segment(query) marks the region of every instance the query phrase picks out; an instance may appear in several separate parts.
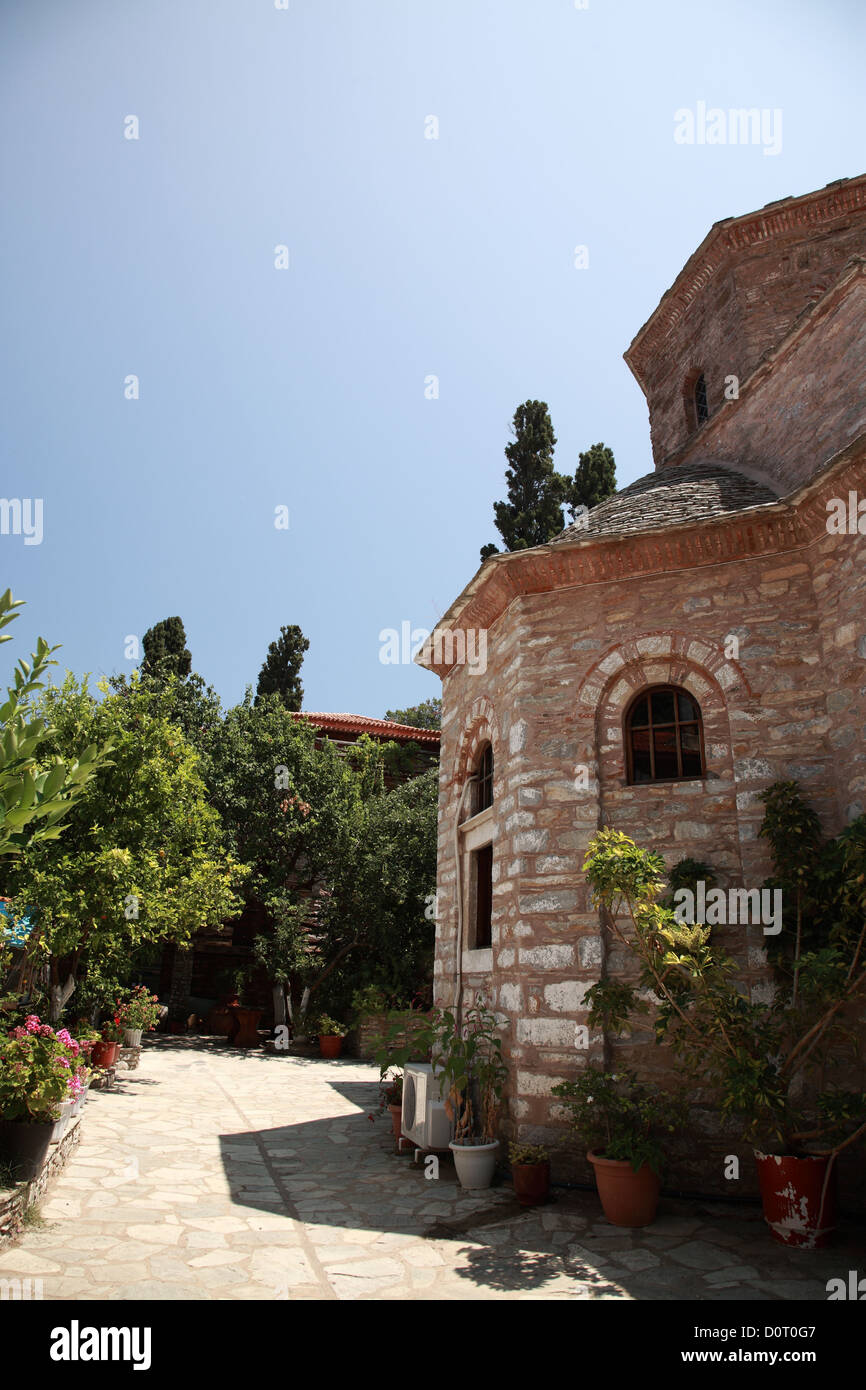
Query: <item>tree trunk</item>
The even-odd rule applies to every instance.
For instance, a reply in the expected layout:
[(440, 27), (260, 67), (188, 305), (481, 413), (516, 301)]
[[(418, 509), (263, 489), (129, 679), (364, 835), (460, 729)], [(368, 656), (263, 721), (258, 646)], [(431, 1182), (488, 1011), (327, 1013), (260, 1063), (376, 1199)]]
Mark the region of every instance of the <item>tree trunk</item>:
[(70, 974), (62, 984), (51, 984), (49, 992), (49, 1020), (53, 1025), (60, 1020), (64, 1006), (74, 991), (76, 984), (76, 978), (74, 974)]
[(277, 1027), (286, 1025), (288, 1018), (286, 1003), (286, 998), (284, 985), (280, 982), (274, 982), (272, 988), (274, 1022)]

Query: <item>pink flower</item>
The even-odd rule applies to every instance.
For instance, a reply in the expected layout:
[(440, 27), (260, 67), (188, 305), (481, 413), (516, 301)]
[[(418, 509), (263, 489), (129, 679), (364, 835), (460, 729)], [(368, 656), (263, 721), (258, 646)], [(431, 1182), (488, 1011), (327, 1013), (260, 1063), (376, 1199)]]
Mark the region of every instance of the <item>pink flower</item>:
[(40, 1031), (41, 1025), (40, 1019), (35, 1015), (29, 1015), (25, 1021), (25, 1028), (28, 1033), (37, 1033)]

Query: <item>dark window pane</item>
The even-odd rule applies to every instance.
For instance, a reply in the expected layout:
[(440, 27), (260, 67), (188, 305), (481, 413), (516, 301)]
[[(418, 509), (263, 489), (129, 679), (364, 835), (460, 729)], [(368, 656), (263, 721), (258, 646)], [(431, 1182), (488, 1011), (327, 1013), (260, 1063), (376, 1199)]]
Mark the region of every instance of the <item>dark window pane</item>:
[(649, 751), (635, 749), (633, 756), (633, 779), (635, 783), (643, 782), (647, 782), (652, 780)]
[(489, 743), (483, 750), (478, 766), (479, 781), (477, 791), (477, 812), (483, 811), (493, 805), (493, 760), (492, 747)]
[(699, 426), (706, 421), (709, 415), (706, 384), (704, 375), (700, 374), (695, 387), (694, 401), (695, 405), (696, 421)]
[(675, 718), (674, 705), (674, 694), (670, 691), (662, 691), (652, 694), (652, 718), (654, 724), (667, 723), (673, 723)]
[(671, 729), (654, 730), (655, 774), (656, 779), (664, 779), (675, 778), (679, 775), (679, 771), (676, 747), (676, 729)]
[(474, 948), (478, 949), (491, 946), (492, 942), (492, 843), (476, 851), (476, 903)]
[(649, 724), (648, 701), (645, 696), (635, 706), (632, 713), (631, 720), (632, 727), (644, 727)]
[(681, 726), (681, 732), (683, 776), (694, 777), (700, 777), (702, 773), (700, 746), (700, 734), (698, 724)]
[(678, 709), (679, 719), (682, 721), (698, 719), (697, 708), (693, 700), (687, 694), (678, 693)]

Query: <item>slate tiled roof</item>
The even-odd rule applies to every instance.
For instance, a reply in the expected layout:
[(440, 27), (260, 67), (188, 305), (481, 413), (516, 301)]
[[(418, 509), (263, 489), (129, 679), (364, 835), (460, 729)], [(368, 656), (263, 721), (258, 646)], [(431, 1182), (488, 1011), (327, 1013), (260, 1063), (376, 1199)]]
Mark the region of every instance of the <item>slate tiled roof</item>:
[(391, 739), (399, 742), (408, 741), (439, 745), (441, 737), (440, 731), (405, 725), (393, 721), (346, 713), (313, 712), (302, 711), (295, 713), (294, 718), (306, 719), (317, 728), (330, 733), (368, 734), (372, 737)]
[(675, 465), (655, 471), (637, 480), (591, 510), (581, 524), (571, 524), (550, 543), (555, 544), (599, 536), (653, 530), (692, 521), (701, 522), (749, 508), (777, 501), (777, 495), (767, 486), (731, 469), (709, 464)]

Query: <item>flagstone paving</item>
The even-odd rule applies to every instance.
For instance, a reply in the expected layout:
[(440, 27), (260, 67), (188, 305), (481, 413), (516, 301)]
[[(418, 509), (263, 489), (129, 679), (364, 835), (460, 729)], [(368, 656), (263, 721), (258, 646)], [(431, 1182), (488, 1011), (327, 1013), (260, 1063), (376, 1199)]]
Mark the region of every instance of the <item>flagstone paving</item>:
[(556, 1190), (554, 1203), (533, 1211), (520, 1211), (507, 1185), (472, 1195), (458, 1188), (450, 1160), (443, 1158), (438, 1179), (426, 1179), (423, 1165), (394, 1152), (389, 1121), (367, 1119), (377, 1100), (376, 1069), (366, 1063), (238, 1051), (216, 1039), (164, 1038), (146, 1044), (138, 1071), (120, 1074), (116, 1090), (93, 1094), (85, 1107), (81, 1141), (40, 1207), (45, 1226), (29, 1226), (17, 1244), (0, 1252), (0, 1280), (38, 1278), (45, 1299), (292, 1300), (517, 1299), (826, 1300), (826, 1281), (866, 1267), (863, 1245), (849, 1235), (827, 1252), (792, 1252), (772, 1243), (757, 1209), (744, 1205), (663, 1201), (657, 1221), (642, 1231), (621, 1230), (604, 1222), (594, 1193)]

